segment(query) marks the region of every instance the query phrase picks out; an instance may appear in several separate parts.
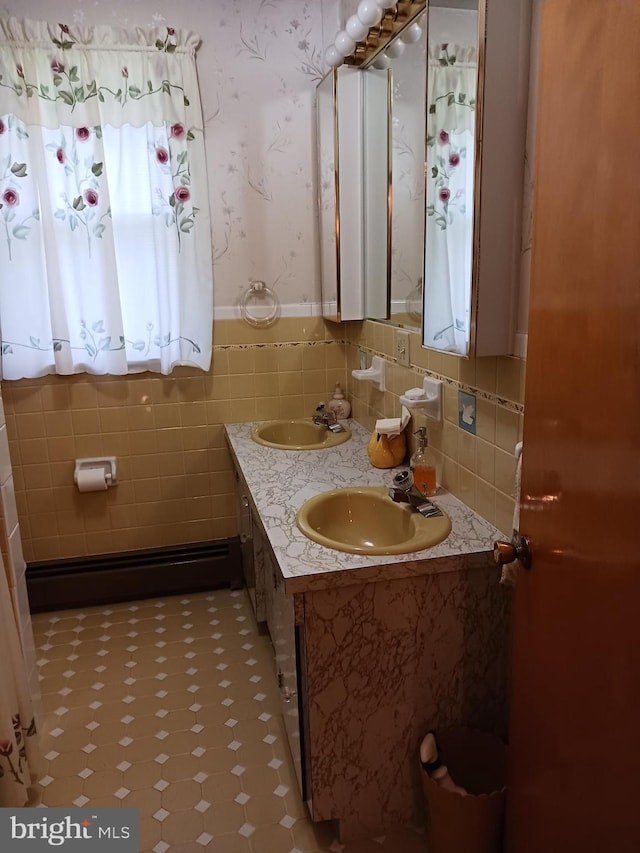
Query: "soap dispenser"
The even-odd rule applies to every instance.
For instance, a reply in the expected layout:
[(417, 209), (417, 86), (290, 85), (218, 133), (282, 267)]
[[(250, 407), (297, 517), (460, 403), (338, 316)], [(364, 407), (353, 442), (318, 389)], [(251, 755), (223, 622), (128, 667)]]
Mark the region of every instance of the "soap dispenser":
[(436, 464), (434, 456), (428, 447), (426, 429), (423, 425), (413, 434), (417, 436), (418, 447), (411, 457), (410, 466), (412, 473), (415, 487), (425, 496), (429, 497), (435, 495), (437, 491), (436, 472)]
[(327, 408), (334, 413), (337, 419), (346, 419), (350, 416), (351, 407), (350, 403), (345, 398), (344, 393), (339, 383), (336, 383), (334, 393), (332, 398), (327, 405)]

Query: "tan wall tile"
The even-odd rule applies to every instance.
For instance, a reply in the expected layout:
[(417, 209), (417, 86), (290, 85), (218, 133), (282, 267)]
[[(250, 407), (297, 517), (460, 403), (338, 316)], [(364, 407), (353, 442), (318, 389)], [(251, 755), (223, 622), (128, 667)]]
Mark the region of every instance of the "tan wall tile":
[(325, 346), (313, 346), (302, 348), (302, 366), (304, 371), (324, 371), (326, 367), (326, 353), (329, 347)]
[(99, 435), (92, 435), (76, 436), (74, 440), (74, 458), (88, 458), (102, 456), (106, 454), (104, 438), (100, 433)]
[(230, 377), (229, 396), (232, 401), (242, 399), (255, 397), (256, 389), (256, 377), (252, 374), (241, 374)]
[(230, 400), (230, 421), (239, 423), (256, 420), (257, 414), (256, 400), (252, 398), (250, 399)]
[(495, 488), (490, 484), (478, 479), (476, 482), (476, 511), (484, 518), (491, 523), (495, 524)]
[[(17, 468), (14, 465), (14, 477), (17, 493), (23, 489), (27, 490), (51, 487), (51, 472), (48, 465), (38, 464), (25, 464)], [(23, 478), (23, 484), (18, 485), (18, 474)]]
[[(309, 417), (320, 400), (329, 400), (337, 381), (345, 388), (356, 419), (370, 430), (377, 418), (400, 414), (399, 393), (421, 384), (425, 370), (450, 377), (452, 384), (445, 384), (445, 423), (441, 427), (426, 420), (431, 445), (439, 459), (439, 478), (460, 495), (475, 495), (476, 509), (491, 521), (496, 514), (495, 487), (509, 501), (514, 467), (512, 437), (522, 438), (522, 415), (478, 397), (477, 439), (460, 431), (457, 425), (457, 382), (518, 402), (522, 395), (524, 367), (517, 359), (462, 360), (422, 348), (418, 332), (410, 332), (411, 369), (395, 365), (393, 345), (394, 327), (371, 321), (336, 324), (317, 318), (281, 318), (267, 329), (253, 328), (240, 321), (215, 321), (213, 365), (208, 375), (191, 368), (179, 368), (170, 376), (142, 374), (125, 377), (51, 377), (3, 384), (8, 435), (26, 560), (33, 561), (183, 543), (236, 535), (235, 484), (222, 426), (226, 422)], [(82, 456), (116, 455), (119, 485), (105, 493), (81, 495), (73, 483), (74, 460)], [(394, 364), (386, 392), (379, 393), (370, 383), (355, 382), (349, 371), (359, 366), (358, 346), (371, 353), (384, 353)], [(144, 522), (136, 516), (141, 505), (147, 509)], [(500, 505), (502, 515), (508, 513), (509, 503)], [(496, 444), (503, 455), (496, 461)]]
[[(265, 373), (255, 376), (255, 393), (258, 400), (264, 397), (277, 397), (278, 395), (279, 381), (277, 372), (272, 373)], [(323, 371), (323, 376), (325, 375)]]
[(278, 370), (280, 373), (291, 372), (291, 371), (298, 372), (302, 371), (302, 347), (292, 347), (281, 347), (276, 350)]
[(56, 384), (52, 384), (43, 386), (40, 392), (42, 407), (45, 412), (63, 412), (68, 414), (70, 406), (70, 399), (69, 386)]
[(495, 493), (495, 526), (509, 537), (513, 529), (513, 521), (515, 502), (513, 498), (508, 496), (497, 490)]
[(464, 502), (468, 506), (475, 510), (476, 507), (476, 487), (477, 479), (475, 475), (462, 466), (459, 466), (458, 473), (458, 498)]
[(495, 446), (477, 437), (476, 442), (476, 474), (481, 478), (487, 482), (493, 484), (495, 475)]
[[(255, 366), (256, 374), (271, 373), (277, 373), (278, 369), (278, 351), (273, 348), (260, 348), (256, 353)], [(315, 348), (309, 348), (312, 350)]]
[(45, 417), (43, 413), (39, 412), (16, 414), (15, 421), (15, 428), (18, 435), (21, 439), (43, 438), (46, 434), (45, 429)]
[(303, 392), (303, 383), (301, 370), (296, 371), (278, 372), (278, 383), (279, 395), (284, 396), (301, 395)]
[(496, 445), (502, 449), (513, 454), (515, 449), (515, 446), (519, 439), (520, 415), (516, 412), (508, 410), (503, 407), (498, 406), (496, 413)]
[(127, 426), (129, 430), (150, 430), (154, 429), (154, 413), (152, 405), (140, 406), (136, 405), (127, 407), (126, 411), (127, 421)]
[[(186, 402), (180, 405), (181, 427), (193, 427), (206, 425), (207, 421), (206, 404), (203, 399), (202, 401)], [(236, 377), (234, 382), (244, 377)]]
[(463, 430), (460, 430), (458, 440), (458, 460), (460, 464), (470, 472), (475, 472), (476, 462), (476, 437), (473, 435)]
[(48, 444), (46, 438), (29, 438), (20, 442), (20, 456), (22, 463), (26, 465), (44, 463), (48, 462)]
[(88, 381), (72, 381), (69, 388), (70, 403), (71, 410), (96, 408), (98, 404), (98, 394), (95, 384)]
[(248, 348), (246, 349), (233, 349), (228, 352), (228, 373), (234, 377), (238, 374), (253, 374), (255, 370), (255, 350)]
[(506, 494), (513, 495), (516, 466), (516, 460), (513, 453), (508, 453), (496, 447), (495, 456), (495, 485), (496, 489)]
[(497, 360), (495, 357), (484, 357), (476, 359), (476, 388), (492, 394), (496, 392)]
[(476, 435), (493, 445), (495, 443), (496, 421), (496, 404), (479, 397), (476, 397)]
[(524, 381), (524, 362), (519, 359), (507, 357), (499, 357), (497, 360), (497, 369), (496, 392), (499, 397), (503, 397), (511, 401), (520, 402), (523, 400)]
[(101, 432), (101, 426), (99, 412), (97, 408), (93, 409), (81, 409), (73, 410), (71, 414), (72, 420), (72, 427), (74, 435), (94, 435)]
[(476, 387), (476, 375), (478, 359), (470, 358), (460, 359), (458, 379), (459, 379), (460, 383), (467, 386)]
[(258, 398), (256, 401), (256, 419), (261, 421), (264, 420), (273, 420), (279, 418), (280, 401), (278, 396), (274, 397)]
[(71, 420), (71, 412), (59, 412), (45, 411), (44, 420), (44, 428), (42, 434), (50, 437), (54, 435), (71, 435), (72, 431)]

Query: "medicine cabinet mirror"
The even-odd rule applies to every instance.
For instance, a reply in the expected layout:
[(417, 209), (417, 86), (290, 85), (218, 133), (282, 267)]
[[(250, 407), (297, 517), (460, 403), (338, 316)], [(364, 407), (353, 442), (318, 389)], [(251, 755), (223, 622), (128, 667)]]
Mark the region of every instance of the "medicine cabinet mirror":
[(424, 346), (462, 356), (513, 354), (519, 284), (531, 15), (531, 0), (435, 0), (428, 5), (426, 190), (425, 265), (422, 333)]
[[(392, 95), (390, 101), (391, 149), (391, 192), (390, 243), (391, 251), (390, 274), (390, 313), (387, 318), (394, 325), (410, 329), (421, 330), (422, 314), (424, 263), (426, 104), (426, 55), (427, 41), (426, 12), (413, 22), (406, 36), (402, 30), (390, 43), (385, 53), (391, 60), (389, 71)], [(367, 175), (367, 181), (379, 180), (379, 176)]]
[[(388, 209), (387, 192), (388, 180), (389, 86), (387, 73), (342, 66), (331, 71), (318, 85), (316, 98), (317, 120), (318, 190), (322, 310), (324, 318), (335, 321), (360, 320), (364, 318), (383, 319), (388, 318)], [(366, 181), (365, 174), (378, 174), (381, 180)]]
[(520, 243), (528, 88), (531, 0), (430, 0), (413, 0), (425, 10), (411, 21), (411, 36), (402, 30), (384, 48), (352, 65), (335, 69), (318, 85), (318, 151), (323, 313), (330, 319), (378, 319), (421, 332), (423, 346), (462, 356), (512, 354), (520, 270)]

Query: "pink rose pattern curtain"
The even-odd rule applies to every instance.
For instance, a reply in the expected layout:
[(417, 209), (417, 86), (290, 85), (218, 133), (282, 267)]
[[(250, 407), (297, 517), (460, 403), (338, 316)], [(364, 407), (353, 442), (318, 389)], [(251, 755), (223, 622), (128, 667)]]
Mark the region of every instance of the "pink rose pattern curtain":
[(474, 196), (474, 149), (477, 61), (475, 48), (448, 44), (438, 44), (429, 47), (428, 78), (426, 217), (425, 255), (428, 273), (425, 277), (424, 345), (431, 348), (466, 355), (469, 347), (470, 323), (470, 301)]
[(213, 310), (213, 289), (209, 211), (201, 109), (195, 63), (198, 36), (170, 29), (129, 32), (106, 26), (83, 30), (66, 25), (0, 19), (0, 313), (2, 377), (8, 379), (80, 372), (122, 374), (150, 369), (167, 374), (179, 363), (209, 369)]

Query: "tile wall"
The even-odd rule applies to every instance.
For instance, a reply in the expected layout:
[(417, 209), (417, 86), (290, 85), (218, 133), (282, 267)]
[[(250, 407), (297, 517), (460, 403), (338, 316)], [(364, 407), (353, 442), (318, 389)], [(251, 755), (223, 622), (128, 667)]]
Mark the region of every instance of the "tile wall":
[[(468, 360), (422, 349), (418, 332), (410, 332), (410, 367), (399, 366), (395, 357), (395, 328), (383, 323), (366, 321), (349, 324), (347, 356), (349, 398), (353, 406), (353, 416), (366, 427), (373, 428), (377, 417), (398, 417), (401, 412), (400, 395), (410, 388), (421, 387), (425, 375), (443, 380), (444, 404), (443, 424), (437, 424), (420, 414), (413, 415), (410, 430), (426, 425), (430, 445), (438, 461), (439, 483), (505, 533), (511, 533), (514, 508), (515, 444), (522, 439), (525, 360), (507, 357), (486, 357)], [(358, 381), (351, 377), (351, 370), (359, 367), (359, 350), (365, 350), (370, 365), (372, 355), (382, 355), (386, 361), (386, 391), (380, 392), (371, 383)], [(458, 396), (460, 390), (476, 396), (476, 434), (472, 435), (459, 427)]]
[[(336, 382), (346, 383), (356, 419), (371, 428), (377, 417), (400, 414), (399, 394), (420, 384), (427, 373), (444, 379), (445, 423), (429, 430), (430, 443), (439, 458), (441, 483), (505, 532), (510, 531), (513, 512), (514, 446), (521, 436), (524, 362), (509, 358), (485, 358), (470, 362), (420, 349), (418, 333), (411, 333), (411, 368), (397, 366), (394, 356), (394, 327), (372, 322), (335, 325), (316, 318), (283, 318), (267, 329), (255, 329), (237, 320), (215, 322), (213, 367), (208, 374), (180, 368), (169, 377), (141, 374), (122, 378), (81, 375), (2, 383), (7, 432), (24, 554), (27, 562), (84, 556), (224, 538), (237, 534), (234, 479), (223, 433), (223, 423), (310, 416), (319, 401), (328, 399)], [(118, 466), (118, 485), (104, 492), (80, 494), (72, 481), (75, 458), (115, 454)], [(351, 369), (358, 366), (358, 348), (388, 359), (387, 390), (383, 393), (351, 378)], [(458, 428), (457, 392), (463, 388), (477, 396), (477, 434), (473, 436)]]
[[(124, 377), (91, 377), (85, 374), (2, 383), (14, 484), (25, 559), (29, 562), (116, 552), (225, 538), (237, 533), (234, 479), (223, 433), (223, 423), (309, 416), (337, 381), (346, 382), (343, 331), (317, 318), (281, 319), (268, 329), (256, 329), (236, 320), (215, 323), (213, 364), (210, 373), (179, 368), (169, 378), (146, 373)], [(116, 455), (118, 485), (103, 492), (79, 494), (73, 480), (75, 458)]]

